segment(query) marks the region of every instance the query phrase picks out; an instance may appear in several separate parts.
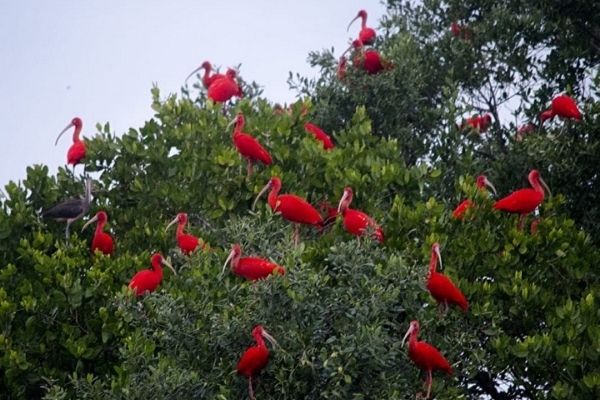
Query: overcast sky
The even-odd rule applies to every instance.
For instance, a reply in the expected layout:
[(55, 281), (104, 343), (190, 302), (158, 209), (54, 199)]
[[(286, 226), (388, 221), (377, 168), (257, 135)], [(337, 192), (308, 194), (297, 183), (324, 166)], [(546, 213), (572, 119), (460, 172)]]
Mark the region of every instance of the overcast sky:
[(178, 92), (186, 76), (205, 59), (223, 67), (242, 63), (241, 74), (248, 81), (255, 81), (264, 87), (264, 96), (275, 102), (291, 102), (295, 97), (286, 84), (289, 70), (310, 77), (318, 72), (308, 67), (306, 59), (310, 51), (334, 47), (337, 55), (346, 48), (350, 36), (357, 36), (360, 24), (358, 20), (347, 34), (346, 26), (362, 7), (369, 13), (369, 25), (375, 27), (386, 8), (377, 0), (310, 0), (296, 1), (266, 0), (262, 1), (138, 0), (49, 1), (20, 0), (1, 2), (0, 7), (0, 136), (4, 144), (0, 162), (0, 185), (24, 178), (26, 166), (38, 163), (49, 165), (52, 173), (66, 162), (66, 153), (71, 143), (71, 135), (64, 135), (58, 145), (54, 146), (55, 137), (76, 115), (83, 119), (83, 137), (94, 135), (96, 123), (110, 122), (112, 130), (119, 134), (131, 127), (139, 127), (152, 116), (150, 90), (153, 82), (157, 83), (163, 96)]

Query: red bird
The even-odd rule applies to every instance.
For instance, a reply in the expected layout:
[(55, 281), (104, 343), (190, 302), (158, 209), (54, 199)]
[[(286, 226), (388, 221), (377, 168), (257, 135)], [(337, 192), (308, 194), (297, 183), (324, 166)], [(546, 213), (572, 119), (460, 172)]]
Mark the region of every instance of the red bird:
[(252, 335), (256, 343), (256, 345), (249, 347), (242, 355), (237, 365), (237, 373), (248, 378), (249, 392), (249, 396), (251, 400), (255, 400), (252, 384), (252, 378), (260, 373), (261, 370), (267, 365), (269, 357), (269, 351), (264, 341), (263, 337), (269, 341), (274, 346), (278, 346), (276, 341), (261, 325), (257, 325), (252, 331)]
[(103, 231), (103, 229), (108, 219), (106, 212), (100, 211), (84, 225), (82, 229), (82, 232), (91, 224), (97, 221), (97, 224), (91, 246), (91, 252), (94, 253), (97, 249), (101, 252), (106, 255), (112, 254), (114, 249), (114, 245), (112, 237), (108, 234)]
[(151, 264), (152, 268), (147, 270), (141, 270), (134, 275), (129, 284), (129, 288), (133, 290), (138, 297), (143, 295), (147, 292), (153, 292), (158, 287), (162, 280), (163, 276), (163, 271), (161, 265), (162, 263), (171, 269), (175, 275), (177, 275), (176, 271), (168, 261), (162, 257), (161, 253), (154, 253), (151, 258)]
[(331, 139), (329, 135), (328, 135), (318, 126), (312, 123), (308, 122), (304, 124), (305, 131), (312, 134), (317, 140), (323, 143), (323, 149), (328, 150), (333, 149), (335, 146)]
[(489, 113), (482, 116), (476, 115), (472, 117), (467, 119), (465, 123), (460, 127), (462, 128), (469, 127), (474, 130), (478, 133), (482, 133), (486, 132), (490, 125), (493, 117)]
[(304, 199), (293, 194), (286, 194), (278, 195), (281, 188), (281, 182), (280, 178), (275, 176), (271, 178), (259, 193), (252, 205), (252, 209), (254, 209), (257, 201), (267, 190), (271, 190), (268, 196), (268, 203), (274, 213), (279, 213), (285, 219), (294, 223), (294, 243), (297, 245), (299, 239), (298, 224), (312, 225), (320, 228), (324, 225), (322, 217), (316, 209)]
[[(452, 217), (461, 221), (464, 217), (464, 215), (469, 208), (472, 207), (473, 203), (470, 199), (466, 199), (457, 206), (452, 213)], [(487, 186), (492, 190), (494, 194), (496, 194), (496, 190), (492, 183), (489, 181), (485, 175), (481, 175), (477, 177), (476, 184), (478, 189), (483, 189)]]
[(345, 53), (353, 49), (357, 50), (353, 58), (353, 64), (355, 67), (364, 69), (369, 74), (376, 74), (384, 70), (393, 68), (393, 66), (390, 62), (386, 60), (375, 50), (370, 49), (365, 51), (362, 41), (355, 39)]
[(263, 164), (268, 165), (272, 164), (272, 159), (269, 153), (259, 142), (256, 138), (246, 133), (242, 132), (245, 124), (245, 118), (241, 112), (237, 114), (236, 118), (229, 123), (228, 128), (233, 124), (235, 124), (234, 131), (232, 137), (233, 142), (238, 151), (247, 161), (247, 168), (248, 176), (252, 175), (252, 170), (253, 162), (257, 161), (261, 161)]
[(384, 243), (384, 236), (382, 228), (368, 215), (361, 211), (349, 208), (353, 198), (353, 193), (352, 188), (346, 187), (340, 200), (337, 212), (343, 216), (343, 224), (346, 231), (358, 237), (362, 236), (370, 228), (374, 230), (373, 237), (381, 243)]
[(361, 18), (361, 28), (358, 39), (366, 45), (371, 45), (375, 42), (376, 34), (375, 30), (371, 28), (366, 26), (367, 18), (367, 12), (364, 10), (360, 10), (355, 18), (348, 24), (347, 31), (348, 31), (353, 22), (360, 18)]
[(218, 79), (225, 78), (225, 75), (217, 73), (210, 75), (212, 71), (212, 64), (208, 61), (204, 61), (202, 64), (188, 75), (185, 80), (186, 81), (192, 76), (202, 69), (205, 69), (202, 79), (203, 86), (208, 89), (214, 81)]
[(540, 119), (540, 123), (542, 124), (547, 120), (553, 119), (555, 115), (552, 109), (551, 108), (549, 109), (544, 111), (540, 113), (539, 117)]
[(459, 37), (460, 34), (462, 29), (461, 30), (461, 25), (455, 21), (454, 20), (451, 24), (450, 29), (453, 37)]
[(566, 94), (556, 96), (552, 101), (551, 106), (548, 110), (543, 111), (540, 116), (541, 123), (556, 116), (567, 119), (582, 120), (582, 115), (574, 99)]
[(266, 278), (274, 272), (285, 276), (285, 269), (279, 265), (257, 257), (247, 257), (241, 258), (242, 251), (240, 244), (234, 244), (230, 253), (223, 266), (222, 274), (225, 270), (228, 264), (231, 260), (231, 268), (233, 273), (252, 281)]
[(436, 271), (438, 259), (441, 267), (443, 267), (440, 251), (440, 247), (438, 243), (434, 243), (432, 246), (431, 255), (426, 287), (439, 304), (443, 306), (444, 312), (447, 312), (448, 304), (454, 304), (461, 308), (465, 313), (468, 309), (468, 302), (462, 292), (453, 283), (448, 277), (443, 274)]
[(67, 163), (73, 165), (73, 170), (74, 172), (75, 165), (81, 162), (81, 160), (85, 157), (86, 153), (86, 147), (84, 142), (80, 139), (80, 135), (82, 128), (82, 120), (76, 116), (60, 133), (57, 138), (55, 142), (55, 146), (57, 145), (60, 138), (66, 131), (72, 127), (74, 127), (73, 139), (73, 143), (68, 150), (67, 155)]
[(199, 244), (201, 245), (202, 249), (204, 249), (206, 245), (202, 240), (197, 237), (193, 235), (184, 233), (184, 228), (188, 221), (188, 214), (181, 212), (169, 223), (165, 229), (165, 233), (173, 224), (179, 223), (176, 232), (176, 238), (179, 247), (182, 252), (186, 255), (188, 255), (194, 251), (195, 251)]
[(235, 96), (242, 97), (242, 93), (239, 86), (235, 80), (236, 76), (236, 71), (232, 69), (228, 69), (224, 77), (216, 79), (212, 82), (208, 88), (208, 98), (216, 102), (225, 102), (229, 100)]
[(501, 199), (495, 203), (494, 208), (503, 211), (520, 214), (519, 225), (518, 225), (521, 230), (524, 217), (533, 211), (543, 202), (545, 195), (544, 188), (550, 195), (550, 189), (541, 177), (538, 171), (534, 169), (529, 172), (528, 179), (532, 187), (533, 188), (520, 189)]
[(402, 343), (402, 347), (409, 336), (409, 356), (416, 365), (427, 373), (425, 384), (427, 393), (424, 399), (430, 398), (432, 383), (432, 372), (435, 370), (445, 371), (449, 376), (453, 373), (452, 368), (447, 360), (439, 351), (439, 350), (427, 342), (418, 340), (419, 330), (419, 321), (413, 320), (410, 324), (409, 328), (404, 337)]

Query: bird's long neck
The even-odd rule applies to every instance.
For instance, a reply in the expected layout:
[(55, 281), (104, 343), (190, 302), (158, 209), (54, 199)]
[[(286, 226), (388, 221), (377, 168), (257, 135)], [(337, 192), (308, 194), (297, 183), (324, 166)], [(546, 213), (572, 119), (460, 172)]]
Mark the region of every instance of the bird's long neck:
[(268, 203), (272, 210), (275, 210), (277, 204), (277, 198), (280, 190), (280, 186), (273, 186), (268, 196)]
[(428, 276), (429, 277), (436, 273), (437, 266), (437, 262), (438, 262), (436, 253), (432, 249), (429, 267)]
[(84, 199), (84, 205), (85, 212), (86, 214), (89, 209), (89, 208), (91, 201), (91, 183), (86, 183)]
[(77, 142), (81, 141), (80, 138), (80, 134), (82, 129), (82, 125), (76, 125), (75, 128), (73, 135), (73, 142)]
[(210, 78), (210, 75), (212, 71), (212, 68), (210, 67), (204, 67), (204, 71), (203, 80), (206, 80)]
[(361, 16), (361, 29), (362, 29), (366, 28), (367, 18), (367, 16), (365, 15), (363, 16)]
[(254, 338), (256, 342), (256, 345), (257, 347), (266, 348), (266, 345), (264, 339), (260, 333), (258, 333), (254, 335)]
[(152, 268), (155, 273), (156, 273), (161, 279), (163, 275), (163, 272), (160, 260), (157, 260), (152, 262)]
[(416, 345), (417, 341), (418, 331), (414, 330), (410, 335), (409, 338), (409, 349), (413, 348)]
[(104, 227), (106, 223), (106, 221), (99, 221), (96, 226), (95, 234), (96, 236), (102, 233), (103, 233)]
[(542, 195), (542, 199), (543, 198), (545, 194), (544, 189), (539, 180), (540, 179), (534, 178), (530, 180), (530, 183), (534, 190)]
[(182, 222), (178, 224), (176, 232), (176, 236), (178, 237), (184, 234), (184, 230), (186, 223), (184, 222)]

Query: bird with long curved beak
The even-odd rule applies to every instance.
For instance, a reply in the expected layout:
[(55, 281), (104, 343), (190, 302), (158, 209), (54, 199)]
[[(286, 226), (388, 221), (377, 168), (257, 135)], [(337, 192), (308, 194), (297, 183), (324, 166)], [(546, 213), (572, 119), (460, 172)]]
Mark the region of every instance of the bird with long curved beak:
[(199, 244), (203, 248), (201, 249), (205, 249), (206, 245), (201, 239), (195, 236), (188, 233), (184, 233), (184, 229), (188, 221), (188, 217), (187, 213), (181, 212), (169, 223), (165, 229), (165, 233), (172, 226), (177, 223), (178, 225), (176, 233), (176, 239), (178, 243), (178, 246), (184, 255), (188, 255), (195, 251)]
[(49, 218), (61, 221), (66, 220), (67, 222), (65, 233), (67, 243), (69, 239), (69, 228), (72, 223), (87, 214), (90, 208), (92, 188), (92, 180), (88, 177), (85, 181), (85, 193), (83, 198), (74, 198), (66, 200), (42, 211), (40, 215), (44, 218)]
[(212, 64), (208, 61), (204, 61), (199, 67), (195, 69), (186, 77), (185, 82), (191, 77), (202, 69), (206, 70), (205, 71), (202, 80), (203, 85), (207, 90), (211, 84), (217, 80), (225, 77), (225, 75), (219, 73), (215, 73), (211, 76), (210, 74), (212, 70)]
[(382, 243), (384, 242), (384, 234), (382, 228), (367, 214), (358, 210), (349, 208), (350, 205), (353, 199), (353, 192), (352, 188), (348, 186), (344, 190), (343, 194), (338, 205), (338, 215), (343, 215), (343, 226), (346, 231), (358, 237), (363, 236), (369, 229), (373, 229), (373, 238)]
[(85, 223), (81, 230), (82, 233), (88, 226), (97, 221), (98, 223), (92, 240), (91, 249), (92, 254), (97, 250), (101, 252), (106, 255), (112, 254), (114, 247), (114, 243), (112, 237), (107, 233), (103, 231), (103, 229), (108, 219), (107, 213), (103, 211), (98, 211), (95, 216)]
[(151, 269), (142, 270), (136, 273), (130, 281), (129, 286), (130, 289), (134, 290), (136, 296), (140, 296), (148, 292), (153, 292), (159, 286), (162, 281), (163, 275), (162, 265), (166, 266), (171, 269), (174, 274), (177, 275), (176, 271), (169, 261), (163, 257), (160, 253), (154, 253), (151, 258)]
[[(453, 218), (459, 220), (463, 220), (465, 213), (469, 209), (473, 206), (473, 202), (469, 199), (465, 199), (453, 210), (452, 215)], [(485, 175), (479, 175), (476, 180), (476, 185), (479, 190), (483, 190), (487, 186), (493, 193), (495, 197), (497, 194), (496, 188), (494, 186), (488, 179)]]
[(240, 111), (236, 116), (227, 126), (227, 130), (235, 123), (235, 127), (232, 136), (232, 140), (234, 145), (242, 157), (244, 157), (247, 161), (247, 176), (250, 177), (253, 170), (253, 162), (261, 161), (265, 165), (270, 165), (273, 161), (270, 154), (257, 139), (249, 134), (242, 131), (246, 122), (244, 116)]
[(267, 339), (273, 347), (279, 347), (277, 342), (261, 325), (257, 325), (252, 331), (252, 335), (256, 343), (255, 345), (248, 348), (246, 350), (242, 355), (237, 365), (236, 369), (237, 373), (248, 378), (249, 392), (249, 397), (251, 400), (255, 400), (254, 392), (252, 384), (252, 378), (258, 374), (267, 365), (269, 357), (269, 351), (263, 339)]
[(356, 16), (349, 24), (347, 28), (348, 32), (350, 27), (357, 19), (361, 18), (361, 29), (359, 33), (359, 39), (366, 45), (371, 45), (375, 42), (376, 34), (375, 30), (371, 28), (366, 26), (367, 18), (367, 12), (364, 10), (360, 10)]
[(73, 140), (73, 144), (69, 148), (67, 154), (67, 163), (73, 165), (73, 175), (74, 173), (75, 165), (81, 162), (81, 160), (85, 157), (86, 153), (86, 147), (84, 141), (80, 139), (80, 135), (82, 128), (82, 120), (76, 116), (59, 134), (55, 142), (55, 146), (57, 145), (60, 138), (64, 133), (72, 127), (74, 127)]
[(437, 271), (437, 264), (439, 260), (440, 269), (443, 269), (443, 266), (439, 243), (437, 242), (432, 245), (429, 269), (428, 270), (426, 287), (432, 296), (441, 306), (443, 316), (447, 312), (449, 303), (459, 306), (464, 312), (467, 312), (469, 306), (466, 298), (460, 289), (453, 283), (451, 279), (442, 273)]
[(233, 273), (252, 281), (266, 278), (275, 272), (281, 275), (285, 275), (285, 269), (282, 267), (274, 263), (258, 257), (241, 257), (242, 252), (240, 244), (234, 244), (224, 264), (221, 272), (221, 276), (223, 275), (228, 264), (231, 263), (231, 269)]
[(452, 375), (452, 368), (447, 360), (440, 352), (437, 348), (427, 342), (418, 340), (419, 330), (419, 322), (413, 319), (402, 341), (402, 348), (409, 337), (409, 358), (420, 368), (426, 372), (426, 379), (424, 385), (426, 388), (426, 395), (424, 398), (419, 395), (417, 398), (429, 399), (431, 393), (432, 381), (432, 372), (435, 370), (440, 370)]

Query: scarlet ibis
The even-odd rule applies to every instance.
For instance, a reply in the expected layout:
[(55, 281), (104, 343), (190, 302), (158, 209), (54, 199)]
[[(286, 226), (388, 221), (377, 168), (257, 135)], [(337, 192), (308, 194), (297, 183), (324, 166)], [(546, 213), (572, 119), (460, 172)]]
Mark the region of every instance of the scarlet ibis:
[(367, 20), (367, 12), (364, 10), (360, 10), (355, 18), (348, 24), (347, 31), (348, 31), (353, 22), (360, 18), (361, 18), (361, 28), (358, 39), (366, 45), (371, 45), (375, 42), (376, 34), (375, 30), (371, 28), (366, 26)]
[(113, 253), (114, 245), (113, 238), (107, 233), (103, 231), (104, 227), (107, 222), (108, 218), (107, 213), (103, 211), (98, 211), (95, 216), (88, 221), (82, 228), (81, 233), (86, 229), (86, 227), (95, 222), (97, 222), (96, 229), (92, 240), (91, 249), (92, 254), (97, 250), (108, 256)]
[[(473, 204), (471, 200), (467, 199), (459, 204), (454, 210), (452, 214), (452, 217), (459, 220), (463, 219), (466, 212)], [(492, 183), (489, 181), (485, 175), (479, 175), (476, 180), (476, 184), (477, 188), (481, 189), (485, 189), (486, 186), (492, 190), (494, 194), (496, 194), (496, 190)]]
[(224, 78), (225, 75), (217, 73), (211, 75), (212, 69), (212, 64), (208, 61), (204, 61), (199, 67), (194, 70), (185, 78), (186, 83), (188, 79), (202, 69), (204, 69), (204, 74), (202, 78), (202, 82), (204, 87), (208, 89), (212, 83), (218, 79)]
[(252, 378), (260, 373), (261, 370), (267, 365), (269, 357), (269, 351), (265, 343), (264, 339), (266, 339), (274, 346), (278, 346), (276, 340), (260, 325), (258, 325), (252, 329), (252, 335), (256, 343), (256, 345), (249, 347), (242, 355), (237, 365), (237, 373), (248, 378), (248, 384), (249, 396), (251, 400), (255, 400), (253, 387), (252, 384)]
[(73, 144), (69, 148), (67, 154), (67, 163), (72, 165), (74, 170), (76, 164), (80, 163), (86, 154), (86, 147), (84, 142), (80, 139), (80, 135), (82, 128), (82, 120), (76, 116), (60, 133), (57, 138), (55, 142), (55, 146), (57, 145), (60, 138), (66, 131), (72, 127), (74, 127), (73, 138)]
[(574, 99), (567, 95), (563, 94), (555, 97), (552, 101), (551, 106), (552, 113), (562, 118), (571, 119), (581, 120), (582, 116), (580, 112)]
[(386, 69), (390, 69), (394, 66), (390, 62), (384, 59), (376, 50), (370, 49), (365, 51), (362, 41), (355, 39), (346, 51), (347, 52), (354, 48), (356, 52), (353, 58), (353, 65), (358, 68), (362, 68), (369, 74), (376, 74)]
[(329, 135), (328, 135), (318, 126), (312, 123), (308, 122), (304, 124), (305, 131), (312, 134), (318, 141), (322, 142), (324, 150), (329, 150), (335, 147), (335, 146), (331, 139)]
[(235, 80), (236, 76), (236, 71), (232, 69), (228, 69), (224, 77), (216, 79), (212, 82), (208, 88), (208, 97), (215, 102), (225, 102), (229, 100), (235, 96), (242, 97), (242, 93), (239, 86)]
[(419, 321), (413, 320), (410, 324), (409, 328), (404, 337), (402, 343), (402, 347), (408, 337), (409, 341), (408, 347), (409, 351), (409, 356), (416, 365), (428, 374), (425, 381), (426, 391), (426, 395), (424, 399), (430, 398), (432, 383), (432, 371), (439, 370), (451, 375), (453, 371), (448, 361), (440, 352), (437, 348), (426, 342), (418, 340), (419, 330)]
[(382, 228), (368, 215), (361, 211), (349, 208), (350, 205), (353, 199), (353, 191), (351, 187), (345, 187), (343, 194), (338, 205), (338, 213), (343, 216), (343, 224), (346, 231), (358, 237), (364, 235), (369, 228), (374, 229), (373, 237), (381, 243), (384, 243), (384, 236)]
[(72, 223), (87, 214), (90, 208), (92, 185), (92, 181), (90, 178), (86, 178), (85, 183), (85, 193), (83, 198), (75, 198), (66, 200), (42, 211), (40, 215), (44, 218), (49, 218), (57, 220), (66, 220), (67, 223), (65, 233), (68, 242), (69, 236), (69, 228)]
[(461, 25), (455, 21), (454, 20), (451, 24), (450, 28), (452, 35), (452, 36), (457, 37), (460, 35), (461, 31)]
[(468, 302), (459, 288), (457, 288), (449, 278), (443, 274), (436, 271), (438, 259), (442, 269), (443, 267), (439, 243), (433, 243), (431, 251), (431, 255), (426, 287), (439, 304), (443, 306), (444, 312), (446, 312), (448, 308), (448, 304), (454, 304), (461, 308), (465, 313), (468, 309)]
[(489, 113), (482, 116), (478, 115), (475, 115), (470, 118), (468, 118), (462, 126), (462, 128), (469, 127), (478, 133), (482, 133), (486, 132), (492, 121), (492, 117)]
[(549, 109), (544, 111), (540, 113), (539, 117), (540, 119), (540, 123), (543, 124), (546, 120), (553, 119), (555, 115), (552, 109), (551, 108)]
[(520, 189), (501, 199), (495, 203), (494, 208), (505, 212), (520, 214), (519, 225), (518, 225), (521, 230), (524, 217), (533, 211), (543, 202), (545, 195), (544, 188), (551, 195), (550, 189), (541, 177), (539, 172), (535, 169), (530, 171), (528, 178), (530, 184), (533, 188)]
[(278, 195), (281, 188), (281, 181), (279, 177), (273, 176), (258, 194), (252, 205), (253, 210), (258, 200), (267, 190), (271, 190), (268, 196), (268, 203), (274, 213), (279, 213), (285, 219), (294, 223), (294, 243), (297, 244), (299, 239), (298, 224), (303, 224), (312, 225), (321, 228), (323, 225), (323, 219), (317, 210), (303, 198), (293, 194), (286, 194)]
[(159, 253), (154, 253), (151, 257), (151, 269), (141, 270), (134, 275), (129, 284), (129, 288), (133, 290), (138, 297), (143, 295), (147, 292), (153, 292), (161, 283), (163, 276), (163, 272), (161, 264), (170, 268), (176, 276), (177, 274), (172, 265)]
[(178, 225), (176, 232), (176, 238), (179, 247), (182, 252), (186, 255), (188, 255), (194, 251), (198, 247), (199, 243), (204, 250), (205, 244), (202, 240), (197, 237), (193, 235), (184, 233), (184, 228), (188, 221), (188, 217), (187, 213), (181, 212), (169, 223), (165, 229), (165, 232), (173, 225), (177, 223)]
[(257, 257), (247, 257), (241, 258), (242, 251), (240, 244), (234, 244), (223, 266), (222, 274), (231, 261), (231, 269), (233, 273), (252, 281), (266, 278), (274, 272), (285, 276), (285, 269), (279, 265)]
[(238, 151), (247, 161), (247, 172), (249, 177), (252, 172), (253, 161), (261, 161), (263, 164), (268, 165), (272, 164), (272, 159), (268, 151), (261, 145), (257, 139), (247, 133), (241, 132), (245, 124), (245, 120), (244, 115), (240, 112), (228, 125), (228, 129), (231, 125), (235, 124), (235, 125), (232, 137), (233, 142)]

